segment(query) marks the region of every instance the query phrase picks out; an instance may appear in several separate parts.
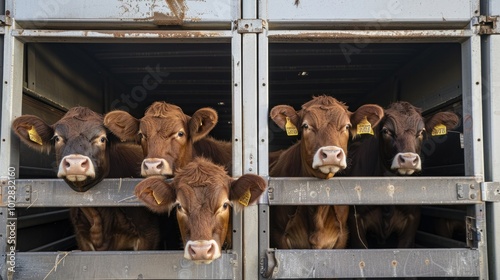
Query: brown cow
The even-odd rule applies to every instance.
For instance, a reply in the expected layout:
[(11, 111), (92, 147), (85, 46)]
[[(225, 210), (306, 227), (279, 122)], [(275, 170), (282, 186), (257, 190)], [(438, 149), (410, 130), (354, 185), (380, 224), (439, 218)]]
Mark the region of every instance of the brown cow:
[[(328, 96), (319, 96), (302, 105), (302, 109), (298, 112), (288, 105), (279, 105), (273, 108), (270, 113), (271, 117), (276, 124), (284, 130), (292, 124), (296, 127), (300, 127), (301, 140), (286, 150), (281, 152), (277, 160), (271, 164), (270, 177), (315, 177), (323, 179), (327, 179), (346, 168), (346, 158), (347, 146), (350, 133), (355, 136), (357, 132), (356, 125), (365, 119), (374, 127), (383, 116), (383, 109), (377, 105), (364, 105), (354, 112), (349, 112), (347, 106), (333, 98)], [(346, 246), (348, 236), (347, 221), (349, 206), (280, 206), (271, 208), (271, 223), (274, 229), (271, 234), (271, 246), (288, 249), (321, 249), (342, 248)]]
[[(87, 108), (81, 107), (73, 107), (58, 121), (52, 125), (47, 124), (37, 116), (29, 115), (24, 115), (15, 119), (12, 125), (12, 129), (21, 140), (30, 147), (40, 152), (48, 152), (55, 147), (56, 160), (59, 166), (57, 176), (63, 179), (74, 191), (85, 192), (106, 177), (110, 178), (135, 176), (139, 175), (139, 166), (142, 155), (140, 146), (127, 143), (122, 143), (107, 132), (103, 124), (103, 117)], [(104, 208), (84, 207), (82, 208), (71, 208), (70, 214), (75, 230), (78, 245), (81, 250), (138, 250), (155, 249), (159, 241), (158, 221), (155, 215), (144, 208)]]
[[(441, 124), (450, 129), (457, 125), (459, 120), (458, 116), (450, 112), (439, 112), (425, 121), (421, 114), (421, 110), (406, 102), (397, 102), (390, 105), (385, 111), (385, 115), (383, 119), (375, 130), (375, 137), (367, 138), (362, 141), (350, 145), (349, 152), (352, 164), (347, 170), (347, 174), (353, 176), (377, 176), (412, 175), (421, 171), (422, 161), (420, 155), (422, 143), (425, 137), (430, 135), (435, 126)], [(398, 206), (392, 205), (378, 206), (357, 206), (351, 210), (349, 222), (351, 232), (350, 241), (352, 248), (364, 248), (376, 246), (387, 246), (386, 242), (393, 233), (397, 235), (397, 248), (413, 247), (415, 235), (420, 221), (420, 207), (415, 205), (407, 206)], [(378, 244), (368, 244), (367, 234), (375, 234)]]
[(141, 200), (152, 210), (159, 213), (169, 212), (176, 207), (176, 214), (184, 245), (184, 257), (195, 262), (207, 264), (220, 257), (223, 245), (231, 235), (229, 228), (231, 207), (245, 206), (256, 201), (266, 188), (265, 180), (258, 175), (246, 174), (235, 180), (228, 176), (223, 167), (215, 164), (204, 158), (198, 157), (181, 169), (176, 171), (176, 175), (171, 183), (166, 182), (162, 176), (154, 176), (146, 178), (137, 185), (135, 189), (136, 196)]
[(202, 108), (195, 112), (192, 117), (183, 113), (182, 109), (177, 106), (163, 102), (154, 102), (146, 111), (144, 117), (139, 120), (124, 111), (117, 110), (107, 113), (104, 120), (104, 125), (118, 137), (123, 140), (139, 141), (143, 148), (144, 158), (141, 168), (141, 175), (145, 177), (152, 175), (161, 175), (172, 176), (175, 170), (184, 166), (196, 156), (203, 156), (209, 158), (215, 163), (225, 165), (227, 170), (231, 172), (232, 153), (231, 142), (219, 141), (207, 136), (217, 123), (218, 117), (216, 111), (210, 108)]

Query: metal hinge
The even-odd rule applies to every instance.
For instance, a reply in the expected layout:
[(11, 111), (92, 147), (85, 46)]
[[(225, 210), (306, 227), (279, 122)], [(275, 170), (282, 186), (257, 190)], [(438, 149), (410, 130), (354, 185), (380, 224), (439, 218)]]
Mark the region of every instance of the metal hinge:
[(498, 23), (499, 20), (499, 16), (488, 16), (480, 15), (482, 16), (475, 17), (473, 20), (473, 26), (477, 26), (477, 33), (481, 35), (500, 34), (500, 27)]
[(481, 185), (482, 197), (482, 201), (491, 202), (500, 202), (500, 182), (482, 182)]
[(278, 264), (277, 260), (275, 256), (274, 249), (268, 249), (264, 258), (261, 258), (260, 263), (261, 268), (260, 269), (260, 273), (263, 277), (268, 278), (274, 278), (277, 272), (278, 268)]
[(260, 19), (240, 19), (236, 21), (236, 28), (238, 33), (262, 33), (265, 25), (265, 21)]

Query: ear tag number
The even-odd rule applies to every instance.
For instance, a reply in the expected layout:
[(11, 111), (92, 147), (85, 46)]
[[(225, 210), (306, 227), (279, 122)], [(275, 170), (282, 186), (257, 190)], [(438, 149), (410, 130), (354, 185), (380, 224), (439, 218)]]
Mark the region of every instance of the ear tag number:
[(441, 124), (439, 124), (434, 127), (431, 134), (433, 136), (438, 136), (445, 135), (447, 134), (447, 130), (445, 125)]
[(287, 135), (290, 136), (296, 136), (298, 135), (298, 131), (296, 126), (290, 121), (289, 117), (286, 117), (286, 122), (285, 126)]
[(251, 193), (249, 189), (239, 198), (238, 202), (244, 206), (248, 206), (249, 202), (251, 198)]
[(362, 134), (367, 134), (374, 135), (374, 133), (370, 123), (367, 119), (366, 115), (358, 124), (357, 127), (357, 134), (361, 135)]
[(33, 125), (28, 131), (28, 135), (30, 140), (40, 145), (43, 145), (42, 139), (41, 138), (35, 129)]

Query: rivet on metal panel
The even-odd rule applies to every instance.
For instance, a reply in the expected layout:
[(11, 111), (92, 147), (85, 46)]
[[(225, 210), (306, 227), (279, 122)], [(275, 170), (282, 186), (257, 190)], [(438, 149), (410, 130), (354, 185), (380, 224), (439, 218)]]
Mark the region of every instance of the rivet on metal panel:
[(239, 19), (236, 24), (238, 33), (262, 33), (263, 31), (264, 25), (264, 21), (260, 19)]
[(268, 196), (269, 200), (273, 200), (274, 198), (274, 188), (272, 187), (268, 187)]

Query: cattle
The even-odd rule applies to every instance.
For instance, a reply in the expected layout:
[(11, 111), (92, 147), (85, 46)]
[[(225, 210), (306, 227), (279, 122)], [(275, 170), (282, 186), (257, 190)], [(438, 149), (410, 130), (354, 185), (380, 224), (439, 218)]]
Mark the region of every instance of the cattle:
[[(103, 117), (88, 108), (82, 107), (73, 107), (61, 119), (51, 126), (35, 115), (24, 115), (17, 118), (13, 121), (12, 130), (27, 146), (39, 152), (49, 152), (54, 148), (58, 167), (57, 176), (62, 179), (74, 190), (78, 192), (85, 192), (94, 186), (105, 178), (130, 177), (139, 175), (142, 152), (140, 146), (128, 143), (122, 143), (115, 137), (107, 131), (103, 124)], [(82, 207), (70, 209), (70, 217), (74, 226), (77, 243), (81, 250), (139, 250), (156, 249), (159, 242), (158, 220), (155, 215), (145, 208), (141, 207), (132, 209), (113, 207), (109, 208)]]
[(195, 262), (207, 264), (220, 257), (225, 244), (229, 239), (232, 231), (229, 230), (231, 207), (243, 207), (255, 202), (264, 191), (266, 187), (265, 180), (259, 176), (251, 174), (246, 174), (235, 180), (229, 176), (222, 166), (217, 165), (202, 157), (198, 157), (178, 171), (172, 181), (167, 182), (163, 176), (150, 176), (139, 183), (135, 188), (135, 195), (149, 207), (153, 212), (164, 213), (176, 208), (176, 214), (184, 246), (184, 258)]
[[(417, 174), (422, 170), (422, 159), (420, 155), (422, 144), (425, 137), (431, 136), (437, 125), (451, 129), (458, 124), (459, 119), (456, 114), (449, 112), (439, 112), (425, 120), (422, 116), (421, 110), (407, 102), (401, 101), (392, 104), (385, 110), (383, 119), (374, 130), (375, 137), (366, 138), (362, 141), (353, 143), (349, 148), (351, 164), (346, 173), (351, 176), (407, 176)], [(351, 229), (350, 244), (352, 248), (385, 247), (391, 247), (406, 248), (414, 246), (414, 239), (420, 220), (420, 207), (413, 205), (408, 206), (382, 205), (356, 206), (351, 209), (349, 224)], [(391, 235), (396, 235), (397, 237), (394, 245), (388, 244)], [(370, 243), (366, 238), (370, 235), (374, 235), (376, 240)]]
[[(348, 111), (348, 107), (331, 96), (316, 96), (310, 101), (302, 105), (301, 110), (297, 111), (289, 105), (278, 105), (271, 110), (270, 115), (273, 121), (281, 128), (293, 132), (298, 127), (296, 132), (301, 134), (301, 139), (287, 149), (278, 153), (279, 155), (270, 166), (270, 177), (314, 177), (327, 180), (347, 167), (346, 159), (347, 146), (350, 135), (354, 137), (357, 133), (357, 125), (365, 121), (374, 127), (383, 116), (383, 110), (380, 106), (371, 104), (364, 105), (354, 112)], [(342, 248), (346, 246), (348, 236), (347, 221), (349, 206), (342, 205), (326, 206), (282, 206), (272, 207), (270, 216), (272, 228), (271, 237), (271, 246), (283, 249), (323, 249)]]
[(176, 169), (184, 166), (197, 156), (203, 156), (209, 158), (215, 163), (224, 165), (228, 171), (232, 172), (232, 143), (218, 140), (206, 135), (214, 128), (218, 120), (217, 112), (210, 108), (203, 108), (198, 110), (191, 116), (186, 115), (179, 106), (163, 102), (154, 102), (146, 111), (142, 119), (137, 119), (125, 111), (118, 110), (107, 113), (104, 119), (105, 126), (118, 137), (123, 140), (136, 141), (142, 145), (144, 157), (141, 167), (141, 175), (145, 177), (152, 175), (158, 175), (173, 176)]

